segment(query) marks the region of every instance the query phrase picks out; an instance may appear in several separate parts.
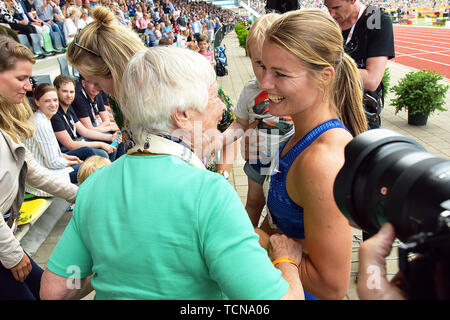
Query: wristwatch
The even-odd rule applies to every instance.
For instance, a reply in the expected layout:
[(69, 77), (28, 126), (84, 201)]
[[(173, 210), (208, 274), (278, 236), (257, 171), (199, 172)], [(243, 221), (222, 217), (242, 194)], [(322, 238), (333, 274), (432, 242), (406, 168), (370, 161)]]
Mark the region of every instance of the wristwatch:
[(220, 174), (224, 176), (226, 180), (229, 180), (229, 176), (230, 176), (228, 171), (226, 170), (223, 170), (219, 171)]

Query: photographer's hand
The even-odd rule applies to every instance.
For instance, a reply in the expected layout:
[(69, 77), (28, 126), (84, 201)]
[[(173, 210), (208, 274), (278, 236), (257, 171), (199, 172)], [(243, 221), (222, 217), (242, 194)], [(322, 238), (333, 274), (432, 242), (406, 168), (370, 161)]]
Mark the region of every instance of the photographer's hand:
[(402, 288), (401, 274), (398, 274), (389, 282), (386, 277), (386, 264), (385, 259), (390, 253), (395, 236), (395, 230), (391, 223), (385, 223), (376, 235), (365, 241), (361, 245), (359, 253), (359, 275), (357, 287), (358, 297), (363, 300), (402, 300), (407, 298)]

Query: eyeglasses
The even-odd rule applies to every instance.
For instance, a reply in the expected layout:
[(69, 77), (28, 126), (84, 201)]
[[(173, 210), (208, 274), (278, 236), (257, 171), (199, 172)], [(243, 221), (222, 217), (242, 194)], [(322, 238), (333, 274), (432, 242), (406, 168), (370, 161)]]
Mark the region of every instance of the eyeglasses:
[(101, 55), (100, 54), (77, 43), (77, 39), (81, 29), (78, 29), (78, 30), (75, 37), (73, 41), (73, 44), (78, 47), (102, 59)]

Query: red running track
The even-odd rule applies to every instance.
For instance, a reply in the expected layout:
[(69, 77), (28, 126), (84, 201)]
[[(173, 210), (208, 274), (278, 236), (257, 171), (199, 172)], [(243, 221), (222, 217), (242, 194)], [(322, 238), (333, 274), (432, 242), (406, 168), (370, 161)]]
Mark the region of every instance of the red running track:
[(395, 52), (396, 57), (391, 60), (400, 64), (419, 69), (436, 70), (437, 73), (442, 74), (445, 78), (450, 79), (450, 28), (423, 27), (394, 25), (394, 30)]

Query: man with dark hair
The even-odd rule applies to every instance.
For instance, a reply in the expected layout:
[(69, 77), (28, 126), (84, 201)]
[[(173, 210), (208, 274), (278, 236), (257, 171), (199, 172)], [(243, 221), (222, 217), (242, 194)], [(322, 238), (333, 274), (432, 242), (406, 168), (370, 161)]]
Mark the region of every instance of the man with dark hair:
[(75, 86), (75, 97), (72, 106), (79, 120), (86, 128), (101, 132), (114, 132), (119, 130), (116, 124), (110, 122), (109, 117), (104, 105), (108, 103), (104, 101), (100, 90), (92, 83), (86, 80), (81, 75)]
[(72, 78), (64, 75), (60, 75), (55, 78), (53, 83), (57, 91), (59, 106), (57, 113), (51, 119), (53, 130), (58, 141), (62, 152), (83, 147), (89, 147), (93, 149), (96, 154), (104, 157), (108, 157), (113, 162), (116, 157), (116, 148), (110, 145), (117, 137), (119, 133), (110, 134), (102, 133), (86, 128), (78, 119), (71, 105), (74, 99), (75, 93), (75, 83)]
[(354, 59), (359, 69), (365, 91), (365, 101), (364, 105), (370, 129), (376, 128), (380, 126), (381, 122), (379, 115), (382, 106), (384, 102), (384, 89), (382, 80), (388, 59), (395, 58), (393, 27), (390, 16), (378, 7), (372, 6), (367, 7), (358, 0), (324, 0), (325, 5), (342, 30), (345, 51)]

